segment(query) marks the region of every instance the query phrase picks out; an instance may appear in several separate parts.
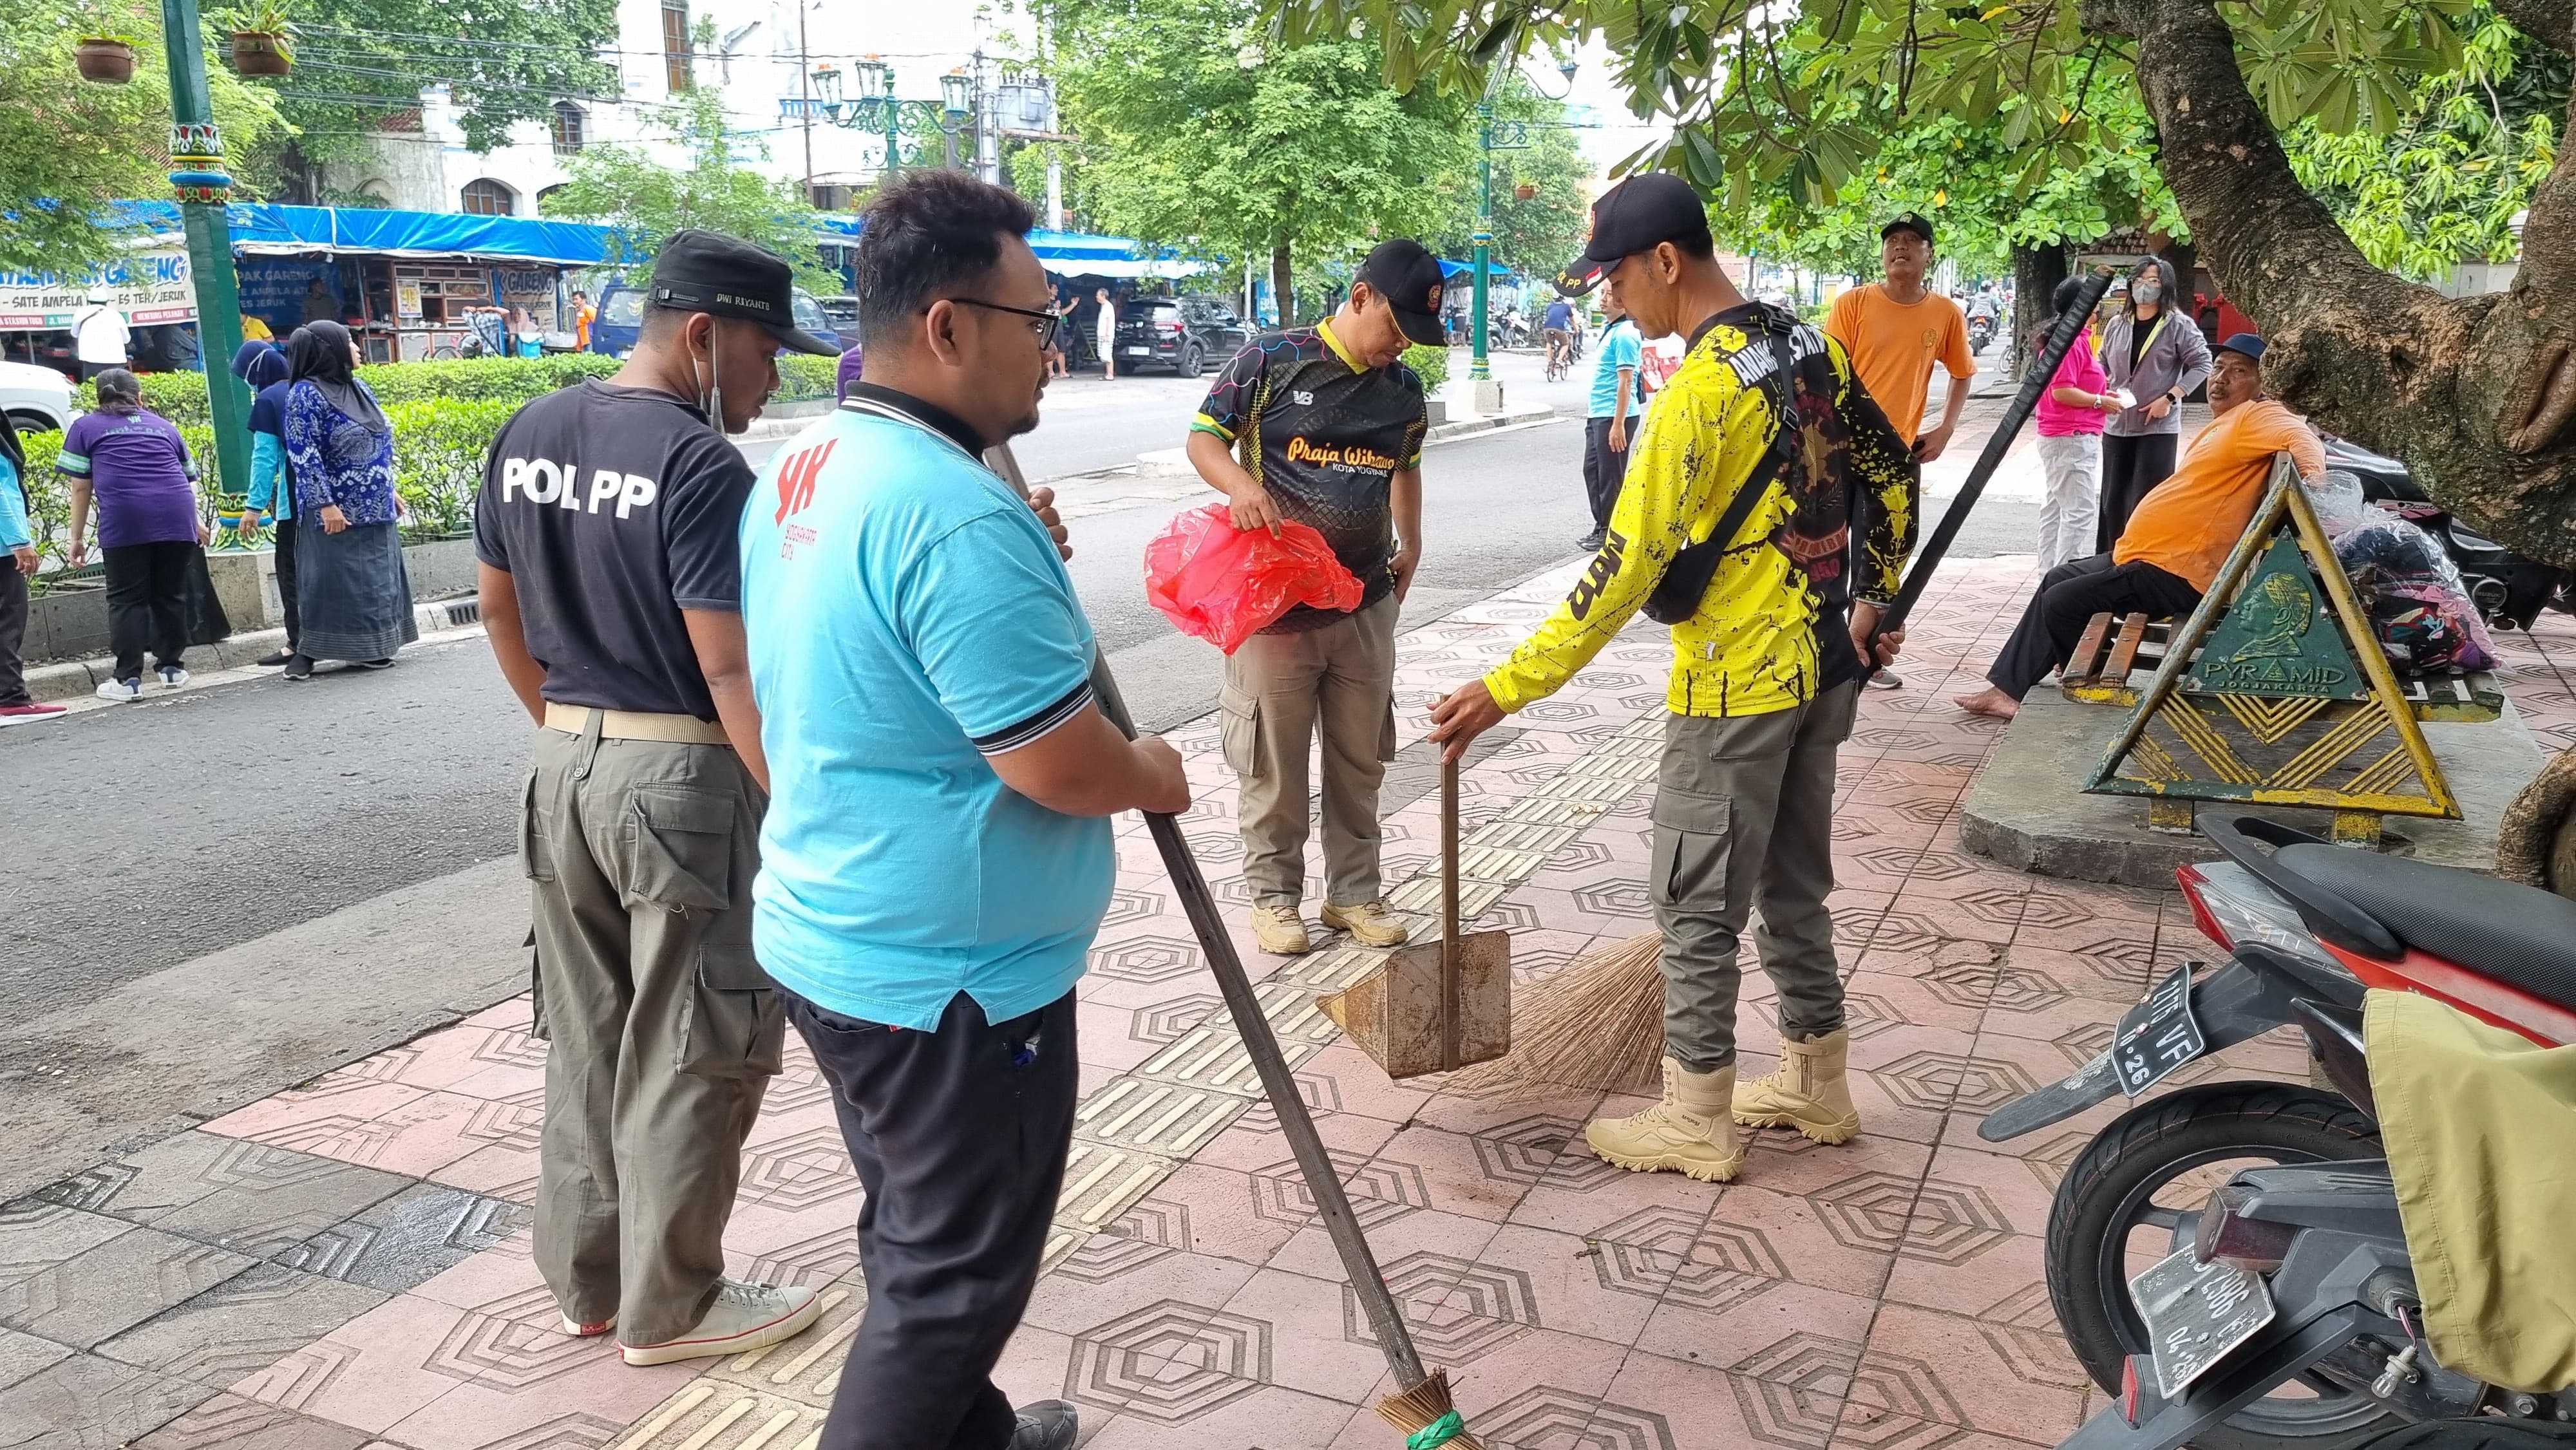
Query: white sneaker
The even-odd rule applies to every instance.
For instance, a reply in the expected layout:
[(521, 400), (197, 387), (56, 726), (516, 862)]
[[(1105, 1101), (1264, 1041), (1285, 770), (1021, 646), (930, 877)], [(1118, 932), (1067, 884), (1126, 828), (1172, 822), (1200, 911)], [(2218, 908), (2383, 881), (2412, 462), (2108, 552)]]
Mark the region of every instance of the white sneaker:
[(185, 685), (191, 678), (190, 673), (183, 667), (175, 665), (162, 665), (158, 672), (162, 688), (175, 689)]
[(115, 680), (99, 685), (94, 692), (99, 699), (118, 702), (139, 701), (144, 693), (141, 681), (138, 677), (125, 680)]
[(614, 1329), (618, 1316), (613, 1313), (602, 1321), (587, 1323), (575, 1320), (569, 1314), (560, 1316), (559, 1329), (566, 1336), (587, 1338), (603, 1335)]
[(721, 1279), (717, 1299), (699, 1323), (683, 1336), (663, 1343), (643, 1346), (620, 1343), (620, 1354), (627, 1365), (644, 1366), (695, 1358), (719, 1357), (766, 1347), (792, 1337), (814, 1324), (821, 1307), (814, 1288), (798, 1286), (774, 1287)]

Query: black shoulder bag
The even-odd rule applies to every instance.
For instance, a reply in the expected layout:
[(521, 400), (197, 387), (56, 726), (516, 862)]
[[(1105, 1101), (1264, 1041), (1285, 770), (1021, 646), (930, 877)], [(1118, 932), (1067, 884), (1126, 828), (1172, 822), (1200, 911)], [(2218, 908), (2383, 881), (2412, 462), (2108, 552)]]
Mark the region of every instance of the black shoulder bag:
[(1764, 457), (1755, 464), (1707, 539), (1686, 547), (1674, 556), (1642, 609), (1649, 618), (1667, 625), (1679, 624), (1696, 614), (1718, 567), (1750, 513), (1790, 463), (1799, 445), (1790, 341), (1795, 320), (1764, 307), (1758, 315), (1772, 350), (1779, 393), (1774, 403), (1775, 430)]

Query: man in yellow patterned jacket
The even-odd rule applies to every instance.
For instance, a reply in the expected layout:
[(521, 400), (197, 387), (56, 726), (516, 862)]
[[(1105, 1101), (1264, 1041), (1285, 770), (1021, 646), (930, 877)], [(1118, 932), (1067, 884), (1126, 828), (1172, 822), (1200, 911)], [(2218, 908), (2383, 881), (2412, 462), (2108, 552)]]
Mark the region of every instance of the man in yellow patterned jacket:
[[(1599, 1157), (1637, 1171), (1674, 1170), (1715, 1182), (1734, 1178), (1744, 1158), (1734, 1124), (1791, 1126), (1824, 1144), (1848, 1141), (1860, 1124), (1845, 1078), (1847, 1035), (1827, 905), (1836, 747), (1850, 733), (1866, 649), (1914, 539), (1918, 487), (1904, 441), (1858, 381), (1841, 346), (1784, 313), (1746, 302), (1718, 264), (1701, 202), (1679, 178), (1645, 173), (1619, 184), (1594, 204), (1591, 244), (1558, 287), (1584, 293), (1603, 280), (1648, 335), (1685, 334), (1689, 352), (1647, 413), (1603, 547), (1563, 605), (1500, 665), (1435, 705), (1433, 735), (1453, 758), (1504, 714), (1551, 694), (1590, 661), (1643, 606), (1671, 624), (1675, 653), (1655, 807), (1651, 891), (1662, 939), (1667, 1031), (1662, 1101), (1633, 1116), (1589, 1123), (1585, 1138)], [(1738, 1086), (1734, 1061), (1739, 937), (1758, 908), (1757, 948), (1779, 995), (1781, 1070)], [(1711, 540), (1741, 491), (1761, 490), (1728, 538)], [(1902, 636), (1892, 632), (1876, 641), (1877, 663), (1893, 661)]]

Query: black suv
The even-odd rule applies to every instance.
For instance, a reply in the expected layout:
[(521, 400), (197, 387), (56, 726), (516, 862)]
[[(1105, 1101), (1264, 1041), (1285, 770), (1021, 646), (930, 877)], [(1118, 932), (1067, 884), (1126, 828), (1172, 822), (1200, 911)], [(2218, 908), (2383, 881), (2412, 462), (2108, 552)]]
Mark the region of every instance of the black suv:
[(1115, 358), (1122, 370), (1150, 363), (1170, 366), (1179, 377), (1199, 377), (1212, 362), (1221, 364), (1243, 346), (1250, 336), (1235, 314), (1218, 299), (1200, 294), (1174, 297), (1132, 298), (1119, 303)]

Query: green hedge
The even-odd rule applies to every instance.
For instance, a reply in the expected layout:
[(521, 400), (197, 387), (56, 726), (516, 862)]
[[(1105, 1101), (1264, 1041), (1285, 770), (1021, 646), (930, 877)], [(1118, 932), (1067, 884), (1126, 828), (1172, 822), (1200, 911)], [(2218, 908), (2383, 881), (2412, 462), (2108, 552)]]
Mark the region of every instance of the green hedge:
[(1406, 349), (1402, 359), (1421, 379), (1427, 395), (1437, 396), (1444, 387), (1449, 377), (1449, 356), (1447, 348), (1425, 345), (1413, 345)]

